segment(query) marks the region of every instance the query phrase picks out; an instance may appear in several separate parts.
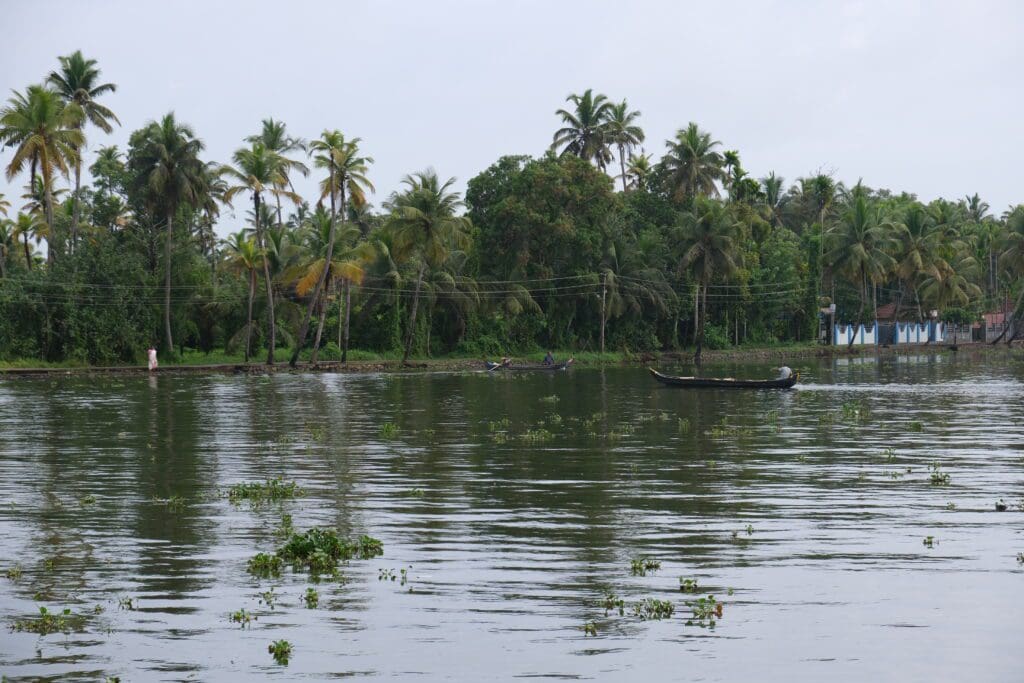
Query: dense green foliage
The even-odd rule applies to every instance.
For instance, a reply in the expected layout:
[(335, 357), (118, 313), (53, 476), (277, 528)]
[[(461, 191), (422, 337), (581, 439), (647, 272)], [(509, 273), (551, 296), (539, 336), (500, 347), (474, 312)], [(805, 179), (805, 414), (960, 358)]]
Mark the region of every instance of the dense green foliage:
[[(869, 321), (876, 306), (893, 302), (902, 319), (921, 319), (937, 309), (944, 320), (966, 322), (1014, 301), (1019, 318), (1024, 297), (1024, 205), (994, 217), (978, 196), (922, 204), (912, 194), (845, 186), (824, 174), (798, 179), (789, 189), (775, 173), (756, 180), (742, 167), (741, 159), (693, 122), (677, 131), (661, 159), (632, 153), (644, 139), (639, 112), (590, 90), (568, 98), (550, 151), (540, 157), (504, 156), (468, 182), (465, 198), (432, 171), (412, 174), (375, 212), (370, 201), (372, 163), (358, 140), (328, 128), (312, 143), (290, 136), (284, 123), (268, 119), (257, 133), (242, 137), (229, 165), (209, 161), (197, 133), (169, 113), (133, 132), (127, 150), (100, 146), (85, 159), (86, 140), (120, 122), (99, 100), (116, 86), (101, 82), (96, 63), (75, 52), (42, 84), (13, 95), (0, 115), (6, 177), (25, 179), (24, 205), (16, 210), (0, 196), (0, 358), (92, 363), (138, 362), (157, 341), (164, 356), (192, 349), (256, 356), (282, 345), (329, 360), (348, 358), (350, 347), (387, 354), (499, 354), (555, 347), (582, 350), (700, 348), (814, 339), (819, 329), (819, 308), (835, 302), (840, 321)], [(213, 231), (222, 206), (248, 206), (248, 228), (221, 241)], [(321, 187), (313, 206), (292, 191), (294, 175), (313, 172)], [(88, 162), (92, 181), (83, 186), (80, 170)]]

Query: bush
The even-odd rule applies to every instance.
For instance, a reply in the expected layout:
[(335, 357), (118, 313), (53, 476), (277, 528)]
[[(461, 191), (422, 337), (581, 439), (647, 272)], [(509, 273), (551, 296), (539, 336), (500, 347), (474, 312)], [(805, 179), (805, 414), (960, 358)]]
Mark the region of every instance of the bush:
[(724, 327), (710, 324), (705, 324), (704, 344), (705, 348), (714, 350), (727, 348), (729, 345), (729, 340)]
[(336, 342), (331, 341), (321, 347), (318, 358), (325, 361), (340, 361), (342, 356), (342, 351)]

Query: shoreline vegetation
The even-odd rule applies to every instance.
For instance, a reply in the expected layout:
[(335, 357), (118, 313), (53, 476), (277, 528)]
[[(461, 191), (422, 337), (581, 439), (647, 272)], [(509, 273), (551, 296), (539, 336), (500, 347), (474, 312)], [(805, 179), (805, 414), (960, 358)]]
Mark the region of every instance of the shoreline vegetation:
[[(269, 366), (259, 361), (193, 351), (150, 372), (144, 364), (99, 366), (65, 363), (34, 364), (30, 361), (8, 362), (0, 361), (0, 378), (64, 375), (142, 374), (148, 375), (215, 374), (264, 374), (278, 372), (323, 373), (455, 372), (472, 371), (484, 372), (483, 359), (474, 356), (414, 357), (403, 361), (400, 354), (387, 355), (357, 352), (346, 362), (321, 360), (312, 364), (306, 353), (295, 366), (284, 364)], [(953, 354), (969, 358), (996, 354), (1014, 358), (1021, 357), (1018, 349), (979, 343), (955, 345), (945, 344), (843, 347), (807, 343), (764, 346), (750, 346), (705, 352), (704, 363), (709, 364), (744, 362), (775, 361), (794, 363), (802, 359), (833, 358), (864, 358), (888, 356), (912, 356), (926, 354)], [(692, 354), (682, 351), (624, 352), (573, 352), (555, 350), (554, 355), (558, 361), (574, 357), (574, 368), (590, 368), (614, 366), (644, 366), (653, 364), (692, 365)], [(516, 360), (538, 363), (542, 361), (545, 352), (516, 355)]]
[[(505, 155), (467, 181), (465, 193), (432, 169), (411, 173), (375, 208), (372, 157), (360, 138), (328, 127), (310, 141), (292, 134), (284, 122), (271, 119), (238, 134), (238, 147), (228, 159), (208, 159), (199, 133), (169, 112), (132, 131), (126, 149), (96, 143), (122, 122), (104, 103), (117, 86), (103, 80), (97, 63), (77, 51), (57, 59), (54, 71), (12, 95), (0, 110), (0, 161), (8, 180), (25, 181), (21, 198), (0, 196), (0, 361), (7, 365), (116, 366), (135, 363), (156, 347), (163, 366), (190, 363), (195, 348), (211, 363), (301, 363), (525, 356), (566, 348), (563, 357), (616, 349), (690, 354), (696, 364), (722, 350), (807, 344), (818, 338), (825, 310), (839, 323), (865, 323), (889, 305), (894, 320), (960, 323), (1024, 319), (1024, 204), (997, 213), (977, 195), (923, 202), (910, 192), (846, 184), (819, 170), (790, 182), (765, 168), (759, 178), (745, 168), (739, 155), (692, 121), (661, 142), (646, 138), (639, 109), (590, 89), (571, 94), (554, 113), (551, 139), (537, 141), (541, 156)], [(294, 191), (300, 175), (316, 181), (320, 191), (304, 197)]]

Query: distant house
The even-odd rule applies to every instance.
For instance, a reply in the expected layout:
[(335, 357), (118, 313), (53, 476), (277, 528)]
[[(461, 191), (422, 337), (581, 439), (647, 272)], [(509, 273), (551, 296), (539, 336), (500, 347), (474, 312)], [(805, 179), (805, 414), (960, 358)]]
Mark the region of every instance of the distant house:
[(987, 328), (1001, 327), (1012, 316), (1013, 310), (1013, 304), (1007, 299), (997, 310), (990, 312), (983, 313), (982, 316), (985, 322)]

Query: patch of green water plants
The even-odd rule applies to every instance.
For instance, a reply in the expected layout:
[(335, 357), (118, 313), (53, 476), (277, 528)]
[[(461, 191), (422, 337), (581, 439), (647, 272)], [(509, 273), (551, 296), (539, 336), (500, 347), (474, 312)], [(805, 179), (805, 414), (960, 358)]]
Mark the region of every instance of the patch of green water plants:
[(507, 430), (511, 425), (509, 418), (505, 417), (500, 420), (496, 421), (492, 421), (488, 422), (488, 431), (493, 432)]
[(913, 432), (920, 433), (918, 432), (923, 432), (923, 426), (922, 422), (918, 421), (911, 421), (908, 425), (908, 431)]
[(583, 626), (584, 636), (592, 636), (596, 637), (598, 634), (596, 623), (592, 621), (586, 622)]
[(96, 503), (96, 497), (91, 494), (86, 494), (78, 498), (80, 506), (87, 506), (92, 505)]
[(6, 578), (13, 581), (17, 581), (21, 578), (23, 574), (23, 570), (21, 566), (16, 564), (12, 567), (9, 567), (5, 572)]
[(1024, 564), (1024, 552), (1018, 552), (1016, 558), (1018, 563), (1020, 564)]
[(277, 664), (287, 665), (292, 655), (292, 644), (286, 640), (283, 639), (272, 642), (268, 647), (268, 651), (272, 656)]
[(954, 511), (957, 509), (957, 505), (953, 502), (951, 501), (946, 503), (945, 508), (946, 510), (950, 511)]
[(247, 628), (251, 626), (251, 622), (257, 619), (257, 617), (253, 615), (245, 609), (243, 608), (230, 614), (229, 618), (231, 622), (239, 624), (241, 628)]
[(606, 618), (611, 611), (618, 611), (619, 615), (623, 616), (625, 612), (625, 603), (623, 599), (618, 596), (613, 592), (607, 592), (602, 602), (602, 607), (604, 608)]
[(938, 462), (927, 465), (930, 472), (930, 484), (939, 486), (944, 485), (949, 485), (951, 481), (951, 478), (949, 474), (942, 471), (941, 466)]
[(394, 581), (396, 580), (395, 570), (391, 569), (379, 568), (378, 581), (383, 581), (387, 580)]
[(276, 601), (278, 597), (273, 586), (269, 590), (261, 592), (259, 602), (271, 609), (275, 608)]
[(867, 421), (870, 417), (870, 410), (868, 404), (864, 399), (844, 402), (842, 412), (843, 419), (849, 422), (857, 422), (862, 423)]
[(553, 404), (558, 402), (561, 399), (556, 395), (549, 395), (540, 398), (539, 401), (543, 403)]
[(681, 591), (689, 593), (696, 593), (698, 590), (698, 580), (695, 578), (688, 578), (680, 577), (679, 580)]
[(307, 608), (312, 609), (317, 608), (319, 601), (319, 595), (317, 590), (312, 587), (308, 587), (304, 595), (304, 602)]
[(261, 577), (279, 576), (283, 567), (283, 562), (282, 558), (275, 554), (270, 554), (261, 552), (249, 559), (247, 566), (248, 573)]
[(652, 598), (646, 598), (633, 606), (633, 614), (643, 620), (658, 620), (671, 618), (674, 612), (674, 606), (671, 601)]
[(923, 545), (928, 548), (933, 548), (938, 542), (933, 536), (929, 535), (923, 539)]
[(59, 632), (67, 633), (81, 626), (83, 619), (73, 614), (68, 607), (59, 612), (52, 612), (44, 606), (39, 606), (39, 616), (16, 620), (12, 625), (12, 630), (18, 632), (28, 632), (40, 635), (46, 635)]
[(652, 572), (660, 569), (661, 565), (660, 561), (655, 559), (644, 556), (638, 556), (630, 559), (631, 574), (635, 576), (646, 576), (647, 572)]
[(285, 481), (280, 478), (267, 479), (263, 482), (242, 482), (234, 484), (228, 489), (227, 494), (229, 501), (235, 504), (245, 501), (255, 505), (270, 501), (276, 501), (295, 498), (303, 495), (304, 491), (299, 487), (295, 481)]
[(138, 599), (130, 596), (123, 596), (118, 598), (118, 605), (119, 609), (124, 610), (135, 610), (138, 606)]
[(278, 538), (287, 538), (294, 534), (294, 528), (292, 515), (287, 513), (282, 515), (281, 522), (279, 526), (274, 531), (274, 535)]
[(713, 594), (706, 597), (697, 598), (697, 600), (685, 603), (691, 610), (692, 614), (690, 618), (686, 621), (686, 625), (695, 625), (704, 628), (714, 628), (717, 620), (721, 619), (723, 615), (724, 604), (716, 599)]
[(398, 435), (399, 429), (396, 424), (389, 422), (385, 422), (380, 427), (378, 433), (379, 437), (383, 439), (393, 439)]

